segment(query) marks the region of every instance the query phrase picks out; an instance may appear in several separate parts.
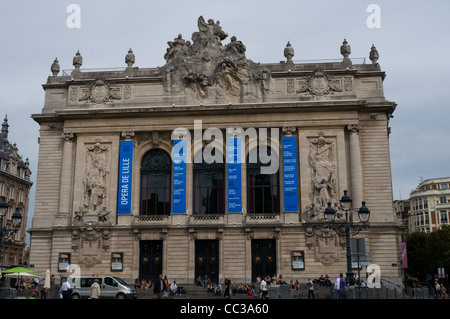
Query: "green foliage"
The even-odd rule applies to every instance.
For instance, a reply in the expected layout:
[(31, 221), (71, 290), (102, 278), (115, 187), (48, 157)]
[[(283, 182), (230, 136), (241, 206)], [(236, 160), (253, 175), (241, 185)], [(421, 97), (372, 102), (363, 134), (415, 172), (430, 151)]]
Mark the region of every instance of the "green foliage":
[(408, 267), (407, 271), (409, 275), (416, 277), (420, 280), (425, 280), (426, 273), (433, 275), (437, 273), (438, 262), (442, 261), (447, 272), (450, 266), (450, 225), (445, 225), (440, 229), (429, 234), (421, 232), (415, 232), (411, 234), (406, 238), (408, 262)]

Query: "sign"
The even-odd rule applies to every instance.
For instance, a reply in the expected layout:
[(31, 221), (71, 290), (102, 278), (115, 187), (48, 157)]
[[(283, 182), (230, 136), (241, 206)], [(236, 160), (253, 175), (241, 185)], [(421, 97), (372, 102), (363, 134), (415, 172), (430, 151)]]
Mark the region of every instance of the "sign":
[(172, 213), (186, 213), (186, 168), (187, 140), (173, 140), (173, 195), (173, 206)]
[(121, 141), (120, 144), (119, 175), (118, 192), (118, 203), (117, 214), (131, 214), (131, 199), (132, 177), (133, 148), (133, 141)]
[(400, 244), (401, 256), (401, 260), (402, 268), (408, 268), (407, 250), (406, 242), (401, 242)]
[(69, 271), (70, 263), (70, 253), (59, 253), (58, 260), (58, 271)]
[(292, 270), (303, 270), (305, 269), (304, 260), (304, 251), (292, 251), (291, 254), (291, 258)]
[(228, 184), (228, 212), (242, 212), (242, 203), (241, 180), (241, 138), (228, 138), (227, 141)]
[(283, 169), (284, 191), (284, 212), (298, 212), (298, 193), (297, 170), (297, 157), (296, 136), (285, 136), (282, 138), (283, 150)]
[(123, 253), (121, 252), (114, 252), (112, 253), (111, 254), (111, 271), (122, 271), (123, 269)]

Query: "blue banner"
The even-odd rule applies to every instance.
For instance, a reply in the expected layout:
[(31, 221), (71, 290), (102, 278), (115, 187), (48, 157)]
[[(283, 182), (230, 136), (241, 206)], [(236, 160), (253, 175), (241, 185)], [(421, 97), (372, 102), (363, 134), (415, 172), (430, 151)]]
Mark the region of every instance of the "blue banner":
[(131, 214), (131, 199), (132, 177), (133, 150), (133, 141), (121, 141), (120, 144), (119, 167), (118, 199), (117, 214)]
[(241, 175), (241, 138), (227, 138), (227, 153), (228, 175), (228, 212), (242, 212)]
[(298, 193), (297, 170), (297, 157), (296, 136), (285, 136), (282, 138), (283, 148), (283, 169), (284, 191), (284, 211), (289, 212), (296, 212), (299, 210), (298, 206)]
[(172, 213), (186, 213), (186, 164), (187, 144), (187, 140), (174, 140), (173, 143), (173, 201), (173, 206)]

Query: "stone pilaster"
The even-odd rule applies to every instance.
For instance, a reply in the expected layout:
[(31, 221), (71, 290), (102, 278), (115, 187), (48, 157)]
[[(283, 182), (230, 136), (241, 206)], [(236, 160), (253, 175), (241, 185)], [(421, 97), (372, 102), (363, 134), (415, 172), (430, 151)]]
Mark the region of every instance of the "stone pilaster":
[(73, 158), (73, 146), (74, 134), (69, 132), (64, 132), (61, 137), (64, 143), (63, 148), (61, 171), (60, 185), (59, 196), (59, 202), (57, 215), (55, 219), (55, 225), (69, 225), (70, 209), (70, 202), (72, 191)]
[(351, 190), (350, 194), (352, 201), (353, 210), (358, 210), (361, 205), (363, 193), (362, 172), (361, 158), (359, 136), (360, 125), (356, 123), (353, 123), (346, 126), (349, 131), (349, 141), (350, 163)]

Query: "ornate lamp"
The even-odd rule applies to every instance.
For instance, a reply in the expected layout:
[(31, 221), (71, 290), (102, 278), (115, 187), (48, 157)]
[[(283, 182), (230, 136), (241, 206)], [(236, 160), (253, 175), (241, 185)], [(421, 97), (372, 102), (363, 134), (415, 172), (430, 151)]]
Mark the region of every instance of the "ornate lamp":
[(6, 201), (5, 197), (1, 196), (0, 199), (1, 197), (0, 208), (0, 217), (4, 217), (6, 215), (8, 208), (8, 203)]

